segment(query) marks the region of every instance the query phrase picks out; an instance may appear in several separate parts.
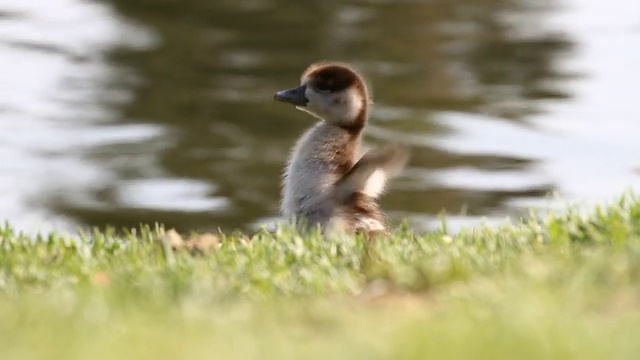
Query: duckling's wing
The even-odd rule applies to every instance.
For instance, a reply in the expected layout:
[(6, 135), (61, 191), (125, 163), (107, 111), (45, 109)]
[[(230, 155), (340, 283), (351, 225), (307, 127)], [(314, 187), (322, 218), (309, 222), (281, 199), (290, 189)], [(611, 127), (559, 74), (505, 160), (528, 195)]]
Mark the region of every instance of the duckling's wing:
[(339, 197), (346, 198), (357, 192), (362, 193), (373, 198), (377, 198), (383, 191), (388, 179), (399, 174), (404, 167), (409, 157), (409, 153), (407, 149), (397, 145), (382, 148), (369, 151), (335, 184), (335, 189)]

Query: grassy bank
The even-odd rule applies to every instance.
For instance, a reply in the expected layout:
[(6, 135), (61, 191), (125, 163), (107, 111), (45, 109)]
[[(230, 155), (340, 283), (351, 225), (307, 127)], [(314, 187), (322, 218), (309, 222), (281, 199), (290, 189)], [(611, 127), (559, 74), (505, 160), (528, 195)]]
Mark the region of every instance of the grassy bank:
[(570, 211), (541, 220), (527, 219), (515, 226), (468, 228), (453, 236), (444, 230), (419, 235), (406, 228), (399, 229), (391, 240), (372, 243), (349, 237), (324, 240), (316, 235), (302, 237), (284, 228), (274, 236), (264, 233), (249, 239), (234, 234), (211, 238), (206, 249), (171, 248), (176, 245), (162, 228), (143, 228), (124, 234), (108, 231), (70, 237), (53, 234), (36, 238), (19, 235), (7, 225), (0, 229), (0, 353), (2, 359), (104, 359), (221, 358), (423, 359), (473, 358), (566, 359), (639, 358), (640, 346), (640, 200), (629, 195), (615, 204), (586, 212)]

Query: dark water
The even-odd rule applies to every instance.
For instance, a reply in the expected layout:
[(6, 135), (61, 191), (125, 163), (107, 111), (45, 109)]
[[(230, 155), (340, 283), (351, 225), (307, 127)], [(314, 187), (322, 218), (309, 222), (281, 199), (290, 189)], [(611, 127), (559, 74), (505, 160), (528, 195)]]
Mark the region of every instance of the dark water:
[(473, 223), (484, 217), (490, 221), (521, 215), (530, 207), (547, 208), (559, 205), (547, 195), (553, 191), (572, 201), (601, 201), (639, 184), (640, 132), (633, 83), (640, 81), (640, 50), (628, 44), (640, 43), (640, 7), (632, 0), (613, 0), (616, 4), (576, 5), (580, 2), (505, 0), (414, 1), (304, 1), (116, 0), (93, 2), (77, 0), (51, 0), (44, 6), (10, 0), (7, 9), (0, 11), (0, 63), (5, 74), (0, 75), (0, 118), (5, 127), (0, 136), (0, 197), (5, 199), (0, 216), (23, 226), (47, 224), (64, 228), (89, 225), (135, 226), (140, 223), (160, 222), (182, 230), (249, 229), (277, 218), (281, 170), (294, 140), (313, 122), (307, 115), (270, 100), (275, 90), (295, 85), (302, 70), (310, 63), (323, 59), (350, 62), (363, 71), (373, 87), (375, 105), (366, 140), (370, 146), (397, 140), (411, 146), (412, 158), (407, 172), (392, 184), (382, 203), (396, 221), (406, 217), (419, 229), (429, 229), (441, 210), (451, 214), (453, 222)]

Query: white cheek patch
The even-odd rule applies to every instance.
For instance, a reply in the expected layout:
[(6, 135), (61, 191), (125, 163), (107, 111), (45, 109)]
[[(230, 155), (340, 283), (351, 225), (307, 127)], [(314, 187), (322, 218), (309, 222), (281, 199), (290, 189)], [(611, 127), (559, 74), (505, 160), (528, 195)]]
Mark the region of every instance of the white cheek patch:
[(320, 117), (331, 122), (347, 122), (355, 120), (362, 110), (363, 102), (362, 96), (353, 88), (337, 93), (319, 93), (308, 87), (305, 89), (305, 96), (309, 101), (306, 107), (299, 107), (299, 109)]
[(309, 87), (306, 87), (305, 92), (305, 96), (308, 101), (307, 106), (306, 104), (307, 111), (323, 113), (324, 102), (321, 94), (318, 93)]
[(355, 120), (361, 112), (363, 105), (363, 101), (362, 97), (358, 91), (355, 88), (351, 88), (342, 94), (340, 95), (344, 97), (341, 108), (342, 111), (341, 118), (345, 120)]
[(365, 183), (363, 187), (362, 193), (373, 198), (377, 198), (384, 190), (387, 178), (385, 171), (382, 169), (376, 169), (368, 178)]

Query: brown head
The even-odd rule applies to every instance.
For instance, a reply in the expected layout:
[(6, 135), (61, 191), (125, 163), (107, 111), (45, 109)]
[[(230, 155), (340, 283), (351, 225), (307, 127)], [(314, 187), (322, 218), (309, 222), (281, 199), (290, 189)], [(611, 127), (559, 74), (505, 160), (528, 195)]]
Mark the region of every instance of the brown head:
[(296, 104), (299, 109), (321, 118), (334, 125), (349, 129), (361, 129), (366, 123), (370, 100), (366, 84), (362, 77), (347, 65), (336, 63), (318, 63), (310, 66), (301, 76), (301, 86), (278, 92), (273, 96), (275, 100)]

